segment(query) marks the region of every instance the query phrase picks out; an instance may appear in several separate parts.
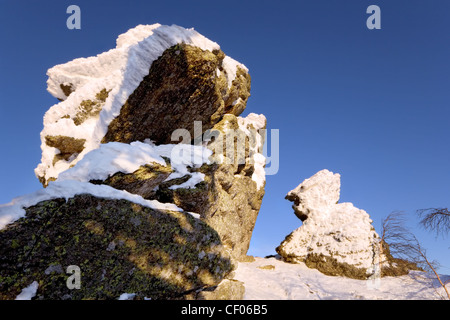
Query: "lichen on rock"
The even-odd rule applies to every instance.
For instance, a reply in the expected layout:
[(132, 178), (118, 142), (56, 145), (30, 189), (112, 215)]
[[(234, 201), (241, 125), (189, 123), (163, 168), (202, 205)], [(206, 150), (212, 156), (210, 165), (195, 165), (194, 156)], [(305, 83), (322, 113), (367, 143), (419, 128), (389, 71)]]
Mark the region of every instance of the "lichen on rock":
[(103, 89), (98, 93), (96, 94), (94, 100), (83, 100), (80, 104), (78, 111), (72, 119), (75, 125), (78, 126), (88, 119), (98, 117), (107, 98), (110, 90)]
[[(136, 299), (185, 299), (194, 291), (198, 291), (217, 286), (234, 268), (227, 252), (221, 244), (220, 239), (216, 231), (200, 220), (184, 212), (153, 210), (125, 200), (113, 200), (98, 198), (87, 194), (76, 196), (68, 200), (56, 199), (42, 202), (27, 209), (26, 217), (22, 218), (0, 231), (0, 299), (14, 299), (27, 284), (37, 280), (39, 285), (35, 299), (116, 299), (124, 292), (132, 292), (136, 294)], [(66, 284), (69, 275), (62, 271), (72, 264), (78, 266), (81, 271), (81, 289), (69, 289)]]

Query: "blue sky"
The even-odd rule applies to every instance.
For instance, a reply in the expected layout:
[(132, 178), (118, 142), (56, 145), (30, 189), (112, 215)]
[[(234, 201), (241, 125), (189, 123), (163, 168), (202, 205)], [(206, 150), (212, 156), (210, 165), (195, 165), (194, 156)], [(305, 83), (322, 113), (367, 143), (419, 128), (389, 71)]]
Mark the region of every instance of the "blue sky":
[[(220, 45), (224, 52), (247, 66), (252, 77), (252, 93), (244, 115), (252, 112), (266, 114), (269, 128), (280, 130), (280, 168), (278, 174), (267, 177), (266, 193), (255, 228), (249, 253), (261, 256), (275, 253), (274, 248), (292, 231), (301, 225), (284, 196), (305, 179), (324, 168), (342, 174), (341, 202), (351, 202), (371, 215), (375, 227), (379, 232), (382, 219), (392, 211), (401, 210), (409, 216), (409, 225), (428, 251), (429, 255), (443, 264), (441, 272), (450, 274), (449, 238), (438, 238), (418, 227), (416, 209), (433, 207), (450, 207), (450, 62), (450, 25), (448, 21), (450, 2), (445, 0), (407, 0), (383, 1), (379, 0), (235, 1), (218, 2), (199, 0), (191, 1), (20, 1), (0, 0), (0, 151), (0, 203), (7, 203), (14, 197), (35, 191), (41, 187), (33, 172), (41, 157), (39, 136), (45, 111), (58, 101), (46, 92), (46, 69), (75, 58), (91, 56), (113, 48), (118, 35), (139, 24), (174, 24), (195, 29)], [(66, 25), (66, 9), (71, 3), (81, 7), (81, 30), (67, 30)], [(381, 30), (368, 30), (366, 26), (366, 8), (373, 3), (381, 8)]]

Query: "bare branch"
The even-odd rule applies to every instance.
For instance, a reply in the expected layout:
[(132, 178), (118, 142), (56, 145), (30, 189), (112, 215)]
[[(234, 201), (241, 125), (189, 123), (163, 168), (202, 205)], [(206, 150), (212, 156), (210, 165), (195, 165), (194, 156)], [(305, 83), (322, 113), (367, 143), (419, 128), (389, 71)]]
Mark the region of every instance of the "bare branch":
[(430, 208), (418, 210), (418, 215), (422, 218), (420, 222), (422, 226), (424, 226), (428, 230), (434, 231), (438, 235), (447, 235), (450, 230), (450, 211), (446, 208)]
[[(450, 299), (450, 294), (448, 290), (436, 270), (437, 268), (437, 263), (428, 259), (426, 254), (426, 250), (421, 246), (415, 235), (405, 228), (405, 215), (401, 212), (392, 212), (382, 223), (382, 234), (381, 241), (387, 244), (388, 251), (387, 253), (392, 260), (394, 256), (405, 263), (412, 263), (423, 268), (424, 269), (434, 273), (440, 284), (444, 289), (447, 295), (448, 299)], [(438, 225), (441, 229), (446, 222), (443, 224)], [(434, 221), (432, 226), (435, 226)]]

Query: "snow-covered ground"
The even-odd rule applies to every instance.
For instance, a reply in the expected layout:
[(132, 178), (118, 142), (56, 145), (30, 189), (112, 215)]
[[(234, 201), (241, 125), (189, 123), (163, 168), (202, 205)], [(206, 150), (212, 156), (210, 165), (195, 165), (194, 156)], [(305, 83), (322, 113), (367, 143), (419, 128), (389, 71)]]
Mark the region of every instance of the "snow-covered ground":
[[(424, 272), (413, 271), (409, 275), (397, 277), (386, 277), (374, 280), (357, 280), (341, 277), (327, 276), (314, 269), (310, 269), (304, 263), (294, 264), (287, 263), (274, 258), (262, 258), (256, 257), (254, 262), (240, 262), (235, 273), (235, 279), (245, 283), (245, 300), (326, 300), (330, 299), (347, 300), (361, 299), (376, 300), (419, 300), (442, 299), (446, 297), (445, 292), (436, 279)], [(443, 276), (442, 280), (450, 280), (450, 276)], [(450, 283), (446, 287), (450, 289)]]

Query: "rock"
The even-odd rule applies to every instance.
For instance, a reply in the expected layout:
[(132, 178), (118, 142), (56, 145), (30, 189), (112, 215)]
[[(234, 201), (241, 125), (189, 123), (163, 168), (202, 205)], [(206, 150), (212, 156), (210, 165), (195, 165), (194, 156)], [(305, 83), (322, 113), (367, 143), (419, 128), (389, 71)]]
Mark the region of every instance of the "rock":
[(276, 266), (272, 265), (268, 264), (270, 265), (264, 265), (256, 267), (263, 270), (273, 270), (276, 268), (274, 267)]
[[(193, 292), (216, 287), (232, 270), (233, 266), (227, 252), (221, 244), (217, 232), (200, 220), (184, 212), (151, 209), (125, 200), (116, 200), (104, 199), (85, 194), (68, 199), (55, 199), (41, 202), (26, 209), (26, 216), (0, 230), (0, 299), (13, 299), (26, 287), (35, 280), (39, 284), (35, 299), (117, 299), (122, 293), (135, 293), (135, 299), (185, 299)], [(81, 270), (80, 289), (69, 289), (66, 284), (70, 274), (65, 273), (67, 266), (77, 265)]]
[[(104, 184), (142, 196), (146, 199), (155, 200), (164, 203), (173, 203), (187, 212), (193, 212), (199, 214), (200, 218), (216, 230), (220, 236), (224, 245), (228, 247), (232, 253), (232, 257), (238, 260), (246, 259), (252, 233), (264, 194), (264, 186), (265, 182), (264, 167), (265, 159), (261, 153), (264, 140), (265, 117), (261, 115), (251, 114), (245, 118), (227, 114), (213, 129), (210, 133), (215, 133), (216, 138), (206, 146), (213, 152), (208, 163), (204, 162), (201, 166), (188, 166), (184, 175), (178, 174), (172, 179), (170, 175), (174, 170), (169, 166), (172, 160), (168, 159), (166, 166), (154, 164), (149, 164), (132, 173), (127, 174), (119, 172), (103, 180), (90, 181), (99, 184)], [(202, 175), (203, 179), (194, 185), (188, 183), (188, 187), (183, 187), (195, 174)], [(70, 171), (85, 164), (84, 159)], [(98, 149), (104, 154), (107, 144)], [(90, 159), (92, 154), (98, 152), (94, 150), (86, 157)], [(118, 162), (114, 157), (110, 156), (111, 162)], [(60, 177), (65, 177), (68, 173), (63, 173)], [(234, 143), (235, 139), (243, 144)], [(81, 174), (70, 174), (75, 177)], [(154, 147), (157, 149), (166, 145)], [(234, 145), (227, 145), (230, 141)], [(169, 153), (164, 156), (170, 157)]]
[[(185, 180), (169, 181), (160, 184), (153, 199), (163, 202), (171, 202), (187, 211), (199, 213), (202, 219), (218, 232), (224, 245), (230, 248), (233, 258), (238, 260), (245, 259), (250, 243), (252, 233), (264, 194), (265, 177), (264, 168), (265, 159), (262, 155), (262, 148), (264, 141), (264, 134), (260, 130), (265, 128), (266, 120), (264, 116), (252, 114), (245, 118), (237, 117), (228, 113), (212, 130), (220, 137), (207, 145), (213, 152), (210, 165), (204, 165), (197, 170), (205, 175), (204, 180), (193, 188), (174, 188), (177, 184), (181, 184)], [(225, 143), (235, 141), (236, 136), (237, 141), (246, 142), (241, 145), (237, 143), (232, 148)]]
[[(238, 261), (246, 261), (251, 236), (264, 193), (265, 180), (263, 148), (266, 123), (265, 116), (251, 113), (246, 117), (239, 117), (245, 108), (250, 92), (250, 76), (246, 67), (224, 54), (218, 45), (191, 29), (158, 25), (138, 26), (119, 36), (116, 48), (93, 57), (75, 60), (48, 70), (48, 91), (61, 101), (46, 112), (41, 137), (42, 159), (35, 172), (45, 189), (13, 200), (10, 204), (0, 207), (0, 299), (13, 299), (23, 292), (25, 297), (41, 299), (242, 299), (244, 292), (243, 284), (232, 279), (232, 271)], [(66, 285), (69, 278), (68, 267), (81, 269), (81, 288), (71, 289)], [(180, 128), (184, 135), (180, 141), (178, 135)]]
[[(48, 72), (48, 91), (61, 101), (49, 109), (44, 116), (44, 128), (41, 133), (42, 160), (35, 170), (37, 176), (44, 186), (57, 178), (59, 174), (73, 166), (91, 151), (98, 148), (100, 144), (114, 141), (128, 143), (149, 139), (158, 144), (179, 143), (171, 139), (172, 133), (177, 129), (187, 129), (193, 139), (212, 127), (221, 120), (224, 114), (239, 115), (245, 108), (247, 100), (250, 95), (250, 76), (246, 67), (223, 53), (218, 44), (204, 37), (194, 30), (175, 26), (156, 25), (140, 25), (119, 36), (116, 48), (93, 57), (79, 59), (51, 68)], [(202, 121), (200, 133), (194, 131), (194, 121)]]
[(196, 300), (243, 300), (245, 292), (245, 287), (243, 282), (237, 280), (231, 279), (224, 279), (217, 287), (206, 290), (200, 291), (195, 297)]
[(360, 279), (366, 279), (374, 273), (376, 263), (380, 260), (378, 247), (380, 239), (372, 225), (372, 221), (366, 212), (355, 207), (350, 203), (344, 203), (338, 204), (340, 189), (340, 176), (327, 170), (322, 170), (302, 183), (296, 188), (288, 193), (287, 199), (294, 201), (294, 209), (297, 216), (303, 221), (303, 225), (286, 237), (286, 238), (276, 250), (286, 262), (305, 262), (307, 266), (314, 268), (328, 275), (337, 275)]
[(104, 184), (120, 190), (125, 190), (131, 193), (140, 195), (146, 199), (153, 199), (156, 190), (163, 181), (169, 177), (172, 172), (170, 165), (165, 166), (158, 164), (152, 164), (142, 165), (139, 169), (131, 173), (116, 172), (105, 180), (92, 180), (89, 182), (96, 184)]
[(283, 260), (292, 263), (304, 262), (308, 267), (317, 269), (326, 275), (341, 276), (357, 279), (364, 279), (388, 276), (398, 276), (408, 274), (410, 270), (421, 270), (415, 264), (393, 257), (390, 253), (388, 244), (381, 240), (373, 227), (368, 213), (363, 210), (356, 208), (350, 203), (338, 203), (340, 194), (340, 175), (326, 170), (322, 170), (303, 182), (287, 194), (286, 199), (294, 202), (293, 209), (298, 218), (303, 221), (303, 225), (289, 235), (285, 239), (276, 250)]
[(187, 129), (194, 140), (194, 121), (201, 121), (203, 125), (202, 133), (211, 128), (227, 113), (238, 115), (245, 109), (246, 102), (250, 94), (250, 77), (247, 71), (237, 66), (236, 77), (229, 88), (224, 70), (223, 62), (225, 55), (222, 51), (216, 50), (212, 52), (184, 44), (178, 44), (166, 50), (161, 57), (154, 61), (147, 76), (130, 96), (122, 108), (119, 115), (109, 124), (107, 133), (101, 142), (119, 141), (127, 143), (135, 141), (142, 141), (149, 138), (157, 144), (165, 144), (172, 143), (171, 134), (175, 129)]
[(322, 211), (327, 210), (338, 203), (340, 196), (340, 174), (334, 174), (327, 170), (322, 170), (314, 175), (314, 176), (304, 181), (298, 186), (287, 194), (286, 199), (294, 203), (293, 206), (294, 211), (298, 218), (303, 221), (307, 219), (310, 214), (316, 211), (322, 212)]

